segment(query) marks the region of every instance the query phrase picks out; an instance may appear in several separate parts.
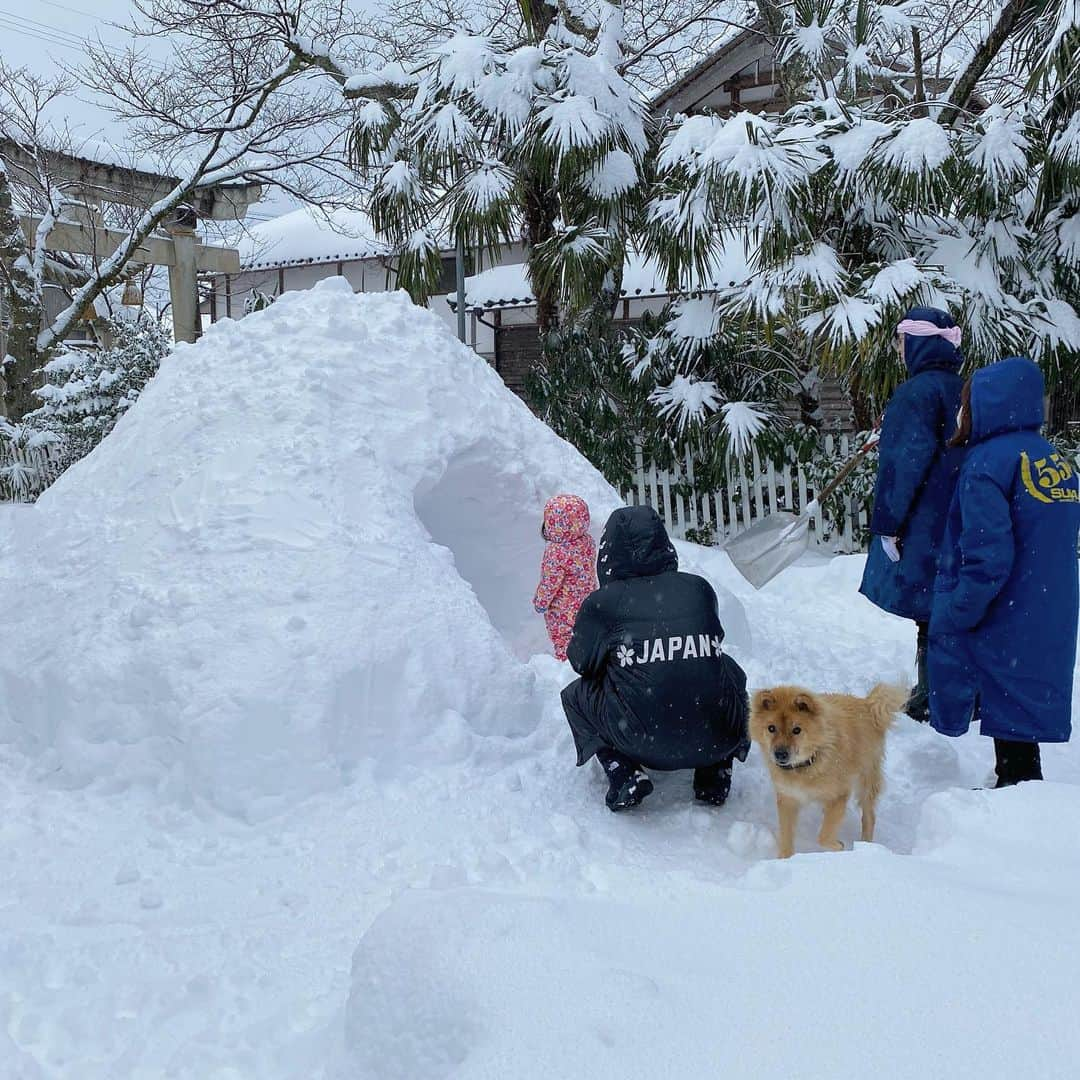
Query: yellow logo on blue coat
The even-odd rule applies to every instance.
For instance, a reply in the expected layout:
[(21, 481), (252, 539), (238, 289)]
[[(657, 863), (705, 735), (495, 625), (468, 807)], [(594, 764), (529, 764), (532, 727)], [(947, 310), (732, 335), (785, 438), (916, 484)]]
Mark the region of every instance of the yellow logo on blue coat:
[(1023, 484), (1028, 493), (1038, 501), (1048, 504), (1055, 504), (1080, 502), (1080, 493), (1075, 485), (1068, 484), (1074, 474), (1074, 469), (1068, 460), (1058, 453), (1053, 453), (1047, 458), (1036, 459), (1033, 463), (1026, 452), (1022, 451), (1020, 472)]

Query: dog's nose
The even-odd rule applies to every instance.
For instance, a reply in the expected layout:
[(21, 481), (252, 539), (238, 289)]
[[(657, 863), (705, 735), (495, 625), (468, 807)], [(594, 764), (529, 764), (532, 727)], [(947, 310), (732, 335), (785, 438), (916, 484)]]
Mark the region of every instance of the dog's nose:
[(790, 751), (786, 748), (775, 748), (773, 752), (774, 759), (780, 764), (786, 764), (790, 757)]

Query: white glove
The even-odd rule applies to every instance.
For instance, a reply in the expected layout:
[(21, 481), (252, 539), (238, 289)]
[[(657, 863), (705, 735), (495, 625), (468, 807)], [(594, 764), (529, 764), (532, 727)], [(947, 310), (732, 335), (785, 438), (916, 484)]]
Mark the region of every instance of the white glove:
[(898, 563), (901, 558), (897, 538), (888, 536), (880, 536), (881, 545), (886, 555), (891, 562)]

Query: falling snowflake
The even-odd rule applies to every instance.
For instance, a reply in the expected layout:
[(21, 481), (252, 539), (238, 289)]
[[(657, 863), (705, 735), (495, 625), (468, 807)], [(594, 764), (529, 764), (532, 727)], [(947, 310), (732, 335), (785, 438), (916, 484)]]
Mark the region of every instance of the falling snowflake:
[(634, 660), (634, 651), (625, 645), (621, 645), (618, 649), (616, 655), (621, 667), (626, 667), (633, 666)]

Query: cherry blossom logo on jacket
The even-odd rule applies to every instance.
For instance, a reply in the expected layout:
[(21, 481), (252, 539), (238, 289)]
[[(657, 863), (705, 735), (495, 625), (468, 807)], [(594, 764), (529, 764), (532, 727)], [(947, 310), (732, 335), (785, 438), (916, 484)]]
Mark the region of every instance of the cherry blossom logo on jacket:
[(621, 667), (625, 668), (643, 664), (718, 657), (722, 655), (722, 641), (719, 635), (698, 634), (663, 638), (647, 639), (638, 644), (633, 642), (618, 646), (615, 656)]

